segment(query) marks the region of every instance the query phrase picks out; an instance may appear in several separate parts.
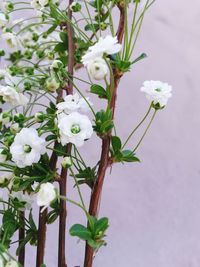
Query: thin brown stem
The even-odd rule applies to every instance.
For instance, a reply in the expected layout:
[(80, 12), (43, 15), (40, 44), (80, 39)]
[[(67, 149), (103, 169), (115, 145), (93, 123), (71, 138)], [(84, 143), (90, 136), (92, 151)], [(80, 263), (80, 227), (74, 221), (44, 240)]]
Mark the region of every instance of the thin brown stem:
[(48, 212), (47, 207), (43, 212), (42, 209), (43, 207), (40, 208), (39, 217), (38, 235), (37, 253), (36, 266), (37, 267), (41, 267), (42, 264), (44, 264), (45, 244), (46, 242), (46, 224), (47, 214)]
[[(67, 267), (66, 260), (65, 249), (66, 251), (66, 222), (67, 212), (66, 201), (61, 199), (60, 202), (60, 208), (59, 229), (59, 236), (58, 257), (58, 267)], [(74, 60), (74, 50), (73, 33), (73, 29), (72, 24), (68, 22), (66, 26), (67, 26), (68, 40), (68, 73), (70, 77), (68, 81), (68, 86), (65, 88), (68, 95), (73, 93), (73, 82)], [(68, 174), (67, 169), (62, 168), (61, 172), (60, 187), (60, 195), (66, 197), (67, 193), (67, 176)], [(68, 144), (66, 148), (67, 155), (71, 155), (71, 144)], [(68, 10), (68, 17), (70, 21), (72, 18), (72, 12), (70, 8)], [(73, 0), (69, 0), (69, 5), (73, 4)]]
[[(102, 149), (99, 168), (98, 171), (97, 179), (96, 181), (91, 195), (89, 209), (89, 214), (93, 216), (98, 216), (98, 211), (100, 203), (100, 199), (102, 191), (106, 171), (109, 165), (109, 152), (110, 148), (111, 136), (112, 132), (110, 132), (107, 136), (102, 139)], [(117, 90), (120, 79), (122, 75), (123, 74), (119, 72), (115, 69), (113, 70), (114, 80), (114, 86), (112, 96), (109, 107), (111, 109), (113, 118), (114, 118), (115, 109), (117, 96)], [(124, 34), (125, 18), (125, 12), (123, 7), (122, 6), (118, 6), (118, 7), (120, 11), (120, 17), (118, 29), (117, 34), (118, 40), (121, 44), (123, 39)], [(92, 267), (93, 263), (94, 254), (94, 250), (86, 243), (85, 254), (84, 267)]]
[[(25, 220), (25, 213), (24, 211), (20, 211), (19, 217), (20, 221), (19, 236), (19, 244), (20, 246), (23, 241), (25, 237), (25, 225), (24, 227), (25, 223), (24, 224)], [(20, 263), (23, 267), (25, 263), (25, 247), (26, 246), (22, 247), (19, 253), (18, 260), (19, 264)]]

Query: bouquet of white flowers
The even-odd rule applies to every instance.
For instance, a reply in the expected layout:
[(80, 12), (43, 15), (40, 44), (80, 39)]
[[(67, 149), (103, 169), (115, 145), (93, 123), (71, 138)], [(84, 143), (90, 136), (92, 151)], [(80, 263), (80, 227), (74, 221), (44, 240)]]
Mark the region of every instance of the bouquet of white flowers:
[[(82, 210), (86, 218), (85, 225), (76, 223), (70, 227), (70, 234), (86, 242), (84, 267), (92, 267), (94, 256), (100, 248), (106, 244), (105, 237), (109, 223), (107, 217), (99, 218), (98, 212), (106, 171), (116, 163), (134, 163), (139, 162), (136, 152), (148, 130), (157, 112), (165, 107), (173, 89), (168, 84), (157, 81), (145, 81), (141, 88), (150, 102), (147, 112), (140, 122), (130, 132), (129, 136), (124, 140), (117, 135), (115, 124), (115, 110), (120, 79), (131, 70), (132, 66), (147, 56), (143, 53), (138, 56), (134, 56), (134, 50), (146, 12), (150, 9), (155, 0), (106, 0), (82, 1), (36, 0), (19, 2), (14, 0), (1, 0), (0, 5), (1, 50), (0, 89), (0, 183), (1, 190), (0, 199), (1, 206), (0, 211), (2, 219), (0, 229), (0, 266), (25, 266), (25, 250), (27, 243), (37, 248), (36, 267), (46, 266), (44, 260), (47, 225), (59, 220), (58, 253), (58, 267), (67, 267), (65, 243), (67, 234), (66, 228), (67, 203), (74, 205)], [(100, 157), (95, 165), (88, 164), (79, 147), (85, 146), (86, 151), (89, 138), (100, 138), (102, 144), (96, 152), (102, 151)], [(129, 141), (135, 133), (148, 119), (147, 125), (134, 148), (127, 148)], [(68, 178), (73, 179), (75, 188), (80, 198), (78, 202), (68, 197), (67, 192)], [(88, 186), (91, 192), (89, 207), (86, 206), (81, 190), (83, 185)], [(13, 257), (9, 252), (17, 233), (18, 245), (16, 252), (18, 259)], [(104, 107), (99, 111), (90, 100), (90, 95), (94, 95)], [(39, 223), (34, 217), (32, 212), (39, 206)], [(119, 21), (114, 20), (114, 16), (119, 17)], [(78, 70), (84, 68), (84, 73)]]

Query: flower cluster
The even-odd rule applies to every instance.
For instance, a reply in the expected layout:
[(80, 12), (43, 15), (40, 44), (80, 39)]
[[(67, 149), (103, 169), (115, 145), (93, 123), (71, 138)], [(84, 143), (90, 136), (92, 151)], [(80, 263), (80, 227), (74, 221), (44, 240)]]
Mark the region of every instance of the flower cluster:
[(90, 46), (88, 50), (84, 56), (82, 58), (82, 62), (87, 68), (88, 72), (93, 79), (99, 80), (103, 79), (108, 73), (108, 66), (104, 56), (108, 55), (112, 55), (117, 53), (120, 52), (121, 48), (122, 48), (121, 44), (119, 44), (116, 36), (114, 37), (113, 37), (109, 35), (104, 38), (100, 37), (97, 43), (92, 46)]

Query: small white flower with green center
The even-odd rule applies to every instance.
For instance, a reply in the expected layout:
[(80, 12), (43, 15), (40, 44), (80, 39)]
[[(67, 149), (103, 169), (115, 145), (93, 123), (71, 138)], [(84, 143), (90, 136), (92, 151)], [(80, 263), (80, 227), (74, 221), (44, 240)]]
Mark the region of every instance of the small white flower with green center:
[(142, 92), (146, 93), (146, 97), (152, 102), (153, 102), (153, 105), (159, 105), (160, 108), (164, 107), (167, 103), (169, 98), (171, 98), (172, 95), (171, 90), (172, 92), (172, 88), (169, 84), (161, 82), (162, 81), (154, 81), (150, 80), (152, 81), (146, 81), (143, 83), (143, 87), (141, 89)]
[(60, 83), (54, 78), (48, 78), (45, 83), (47, 90), (51, 92), (55, 92), (60, 86)]
[(17, 92), (16, 88), (15, 88), (11, 86), (1, 86), (0, 84), (0, 97), (1, 95), (4, 101), (9, 103), (13, 106), (17, 106), (20, 105), (25, 106), (28, 102), (28, 98), (26, 96), (19, 92)]
[[(84, 112), (88, 112), (89, 110), (89, 106), (90, 104), (92, 107), (92, 103), (90, 102), (88, 96), (86, 99), (82, 98), (76, 93), (72, 95), (72, 94), (67, 95), (64, 99), (64, 101), (57, 104), (58, 114), (65, 112), (66, 114), (70, 114), (72, 112), (77, 111)], [(89, 103), (89, 105), (87, 104)]]
[(109, 70), (105, 60), (102, 58), (95, 58), (95, 59), (90, 61), (87, 65), (87, 69), (89, 74), (92, 78), (96, 80), (100, 80), (104, 79), (106, 75), (107, 75)]
[(8, 20), (4, 14), (2, 13), (0, 13), (0, 28), (5, 27), (7, 25), (8, 21)]
[(2, 148), (0, 148), (0, 163), (5, 163), (7, 159), (7, 156), (4, 149)]
[(57, 195), (56, 190), (53, 184), (52, 184), (48, 182), (40, 185), (40, 188), (37, 194), (37, 205), (41, 207), (45, 207), (41, 210), (43, 211), (46, 208), (56, 199)]
[(12, 155), (12, 159), (16, 164), (19, 168), (23, 168), (27, 166), (31, 166), (34, 163), (38, 163), (41, 157), (46, 151), (45, 145), (45, 141), (43, 138), (39, 137), (37, 132), (36, 129), (30, 128), (23, 128), (20, 132), (16, 134), (14, 141), (10, 147), (10, 151)]
[(97, 43), (89, 48), (85, 55), (82, 58), (82, 64), (83, 62), (84, 66), (87, 66), (90, 61), (100, 57), (103, 57), (104, 54), (110, 55), (115, 54), (121, 51), (122, 45), (118, 43), (118, 41), (117, 36), (113, 37), (110, 35), (108, 35), (104, 38), (100, 37)]
[(71, 143), (79, 147), (83, 146), (85, 140), (89, 139), (92, 136), (93, 130), (91, 122), (88, 117), (77, 112), (73, 112), (73, 113), (61, 117), (59, 120), (58, 126), (60, 135), (60, 140), (62, 145), (67, 145), (65, 144)]

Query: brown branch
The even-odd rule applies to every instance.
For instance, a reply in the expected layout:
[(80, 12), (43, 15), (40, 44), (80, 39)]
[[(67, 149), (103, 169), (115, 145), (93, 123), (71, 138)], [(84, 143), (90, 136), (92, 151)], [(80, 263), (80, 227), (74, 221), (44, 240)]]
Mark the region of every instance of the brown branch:
[[(62, 200), (60, 200), (60, 208), (59, 229), (59, 236), (58, 257), (58, 267), (67, 267), (65, 254), (66, 242), (66, 222), (67, 212), (66, 201)], [(71, 24), (72, 23), (67, 23), (68, 43), (68, 73), (70, 78), (68, 82), (68, 86), (66, 88), (67, 94), (72, 94), (73, 92), (73, 82), (74, 60), (74, 51), (73, 32), (73, 28)], [(60, 195), (65, 196), (67, 195), (67, 173), (68, 175), (67, 169), (62, 168), (61, 173), (61, 177), (59, 185), (60, 185)], [(71, 144), (68, 144), (66, 148), (67, 154), (68, 155), (72, 154), (71, 153)], [(70, 21), (72, 18), (72, 12), (70, 8), (68, 10), (68, 17)], [(69, 0), (69, 7), (73, 2), (73, 0)]]
[[(41, 263), (42, 265), (44, 262), (45, 249), (46, 237), (46, 223), (48, 211), (47, 207), (41, 214), (41, 211), (43, 207), (41, 207), (39, 211), (39, 216), (38, 231), (37, 238), (38, 242), (37, 247), (37, 254), (36, 267), (41, 267)], [(49, 166), (52, 171), (55, 170), (58, 157), (57, 156), (55, 152), (56, 151), (53, 151), (50, 159), (50, 163)], [(56, 141), (54, 147), (55, 147), (57, 143)], [(57, 96), (60, 97), (60, 95)]]
[[(94, 216), (98, 216), (98, 210), (100, 203), (100, 199), (102, 191), (106, 171), (110, 163), (109, 158), (109, 152), (110, 148), (111, 136), (112, 132), (110, 132), (107, 136), (102, 139), (102, 149), (99, 168), (98, 171), (97, 179), (94, 186), (91, 196), (90, 200), (89, 211), (90, 215)], [(111, 108), (113, 119), (114, 117), (116, 103), (118, 85), (122, 74), (115, 69), (113, 70), (114, 78), (114, 88), (112, 96), (110, 103), (110, 110)], [(125, 19), (125, 15), (124, 8), (120, 6), (118, 6), (118, 7), (120, 11), (120, 19), (117, 34), (118, 40), (121, 44), (123, 39), (124, 33)], [(93, 263), (94, 254), (94, 250), (86, 243), (85, 254), (84, 267), (92, 267)]]
[[(25, 213), (24, 211), (20, 211), (19, 216), (20, 221), (19, 236), (19, 246), (22, 243), (25, 237)], [(20, 253), (19, 251), (18, 262), (23, 266), (24, 266), (25, 260), (25, 245), (22, 249), (21, 247)]]
[(37, 267), (41, 267), (42, 264), (44, 264), (45, 245), (46, 241), (46, 222), (48, 210), (47, 207), (42, 213), (41, 211), (43, 207), (40, 208), (39, 216), (39, 220), (38, 235), (37, 253), (36, 266)]

